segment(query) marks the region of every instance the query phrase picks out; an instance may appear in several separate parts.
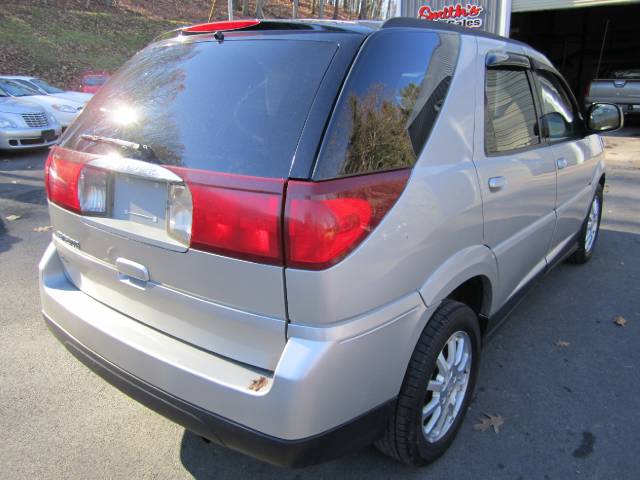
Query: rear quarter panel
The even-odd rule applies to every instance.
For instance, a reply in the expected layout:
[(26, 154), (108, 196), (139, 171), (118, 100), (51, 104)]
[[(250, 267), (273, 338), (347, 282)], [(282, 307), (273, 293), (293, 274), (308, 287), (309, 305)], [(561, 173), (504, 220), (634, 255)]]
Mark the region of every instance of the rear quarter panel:
[[(289, 317), (292, 324), (324, 326), (360, 315), (420, 289), (447, 260), (472, 246), (482, 246), (483, 229), (482, 208), (477, 176), (473, 163), (474, 103), (474, 69), (476, 58), (476, 39), (462, 36), (458, 65), (446, 101), (430, 137), (417, 162), (404, 192), (382, 222), (359, 247), (340, 263), (324, 271), (306, 271), (289, 268), (285, 270)], [(444, 288), (449, 283), (443, 278), (437, 283)], [(439, 294), (429, 296), (432, 301), (439, 301)], [(459, 272), (448, 272), (453, 277)]]

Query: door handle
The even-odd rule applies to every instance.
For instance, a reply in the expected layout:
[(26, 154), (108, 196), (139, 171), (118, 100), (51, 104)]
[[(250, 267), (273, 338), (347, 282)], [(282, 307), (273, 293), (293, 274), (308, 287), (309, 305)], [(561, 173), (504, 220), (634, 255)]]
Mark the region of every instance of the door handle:
[(568, 165), (567, 159), (563, 157), (562, 158), (558, 158), (556, 161), (557, 167), (559, 170), (566, 168)]
[(506, 184), (506, 180), (505, 177), (501, 176), (496, 176), (498, 177), (493, 177), (489, 178), (488, 183), (489, 188), (491, 192), (495, 192), (500, 190), (504, 188)]

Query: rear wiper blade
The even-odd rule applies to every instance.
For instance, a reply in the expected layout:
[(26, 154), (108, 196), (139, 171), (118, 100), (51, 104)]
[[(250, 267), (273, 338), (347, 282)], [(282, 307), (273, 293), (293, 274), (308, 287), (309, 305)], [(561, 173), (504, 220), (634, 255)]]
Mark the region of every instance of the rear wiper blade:
[(136, 143), (134, 142), (103, 136), (86, 134), (82, 134), (81, 138), (88, 141), (113, 145), (126, 150), (134, 151), (140, 154), (142, 160), (157, 163), (159, 162), (155, 153), (149, 145)]

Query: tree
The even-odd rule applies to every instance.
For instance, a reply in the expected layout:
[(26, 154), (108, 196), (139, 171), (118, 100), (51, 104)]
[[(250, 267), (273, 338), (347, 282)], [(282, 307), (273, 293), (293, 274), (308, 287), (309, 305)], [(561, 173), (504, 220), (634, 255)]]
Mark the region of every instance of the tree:
[(360, 2), (360, 6), (359, 10), (358, 19), (362, 20), (367, 18), (367, 4), (366, 0), (361, 0)]
[(351, 124), (347, 154), (346, 171), (340, 173), (349, 174), (393, 168), (413, 163), (415, 155), (411, 141), (407, 131), (407, 122), (416, 101), (419, 91), (419, 87), (412, 83), (400, 90), (400, 104), (395, 103), (393, 95), (384, 96), (384, 86), (380, 84), (371, 87), (365, 95), (360, 97), (352, 93), (348, 100), (348, 109), (344, 112), (349, 120), (344, 125)]
[(337, 20), (339, 15), (339, 0), (334, 0), (334, 8), (333, 17), (331, 17), (335, 20)]
[(263, 18), (264, 16), (263, 12), (263, 8), (265, 1), (266, 0), (256, 0), (256, 4), (255, 15), (256, 18)]

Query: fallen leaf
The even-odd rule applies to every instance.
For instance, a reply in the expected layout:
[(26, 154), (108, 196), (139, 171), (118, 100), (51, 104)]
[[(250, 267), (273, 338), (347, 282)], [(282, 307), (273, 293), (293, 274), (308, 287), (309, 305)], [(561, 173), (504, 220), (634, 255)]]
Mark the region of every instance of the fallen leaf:
[(492, 427), (495, 433), (498, 434), (501, 428), (504, 423), (504, 418), (499, 415), (491, 415), (484, 413), (484, 418), (480, 419), (479, 423), (475, 424), (474, 429), (478, 431), (483, 431), (483, 432)]
[(564, 348), (570, 346), (570, 342), (565, 341), (561, 340), (559, 340), (556, 345), (559, 347)]
[(19, 215), (12, 214), (7, 216), (6, 215), (5, 219), (10, 222), (20, 219), (22, 217)]
[(51, 226), (38, 226), (40, 227), (36, 227), (32, 230), (35, 232), (46, 232), (52, 230), (53, 227)]
[(251, 385), (249, 386), (249, 390), (256, 391), (256, 392), (260, 390), (266, 386), (268, 382), (267, 378), (263, 376), (261, 376), (256, 379), (253, 379)]
[(615, 318), (614, 321), (615, 324), (622, 327), (626, 327), (628, 322), (627, 321), (624, 317), (620, 315)]

